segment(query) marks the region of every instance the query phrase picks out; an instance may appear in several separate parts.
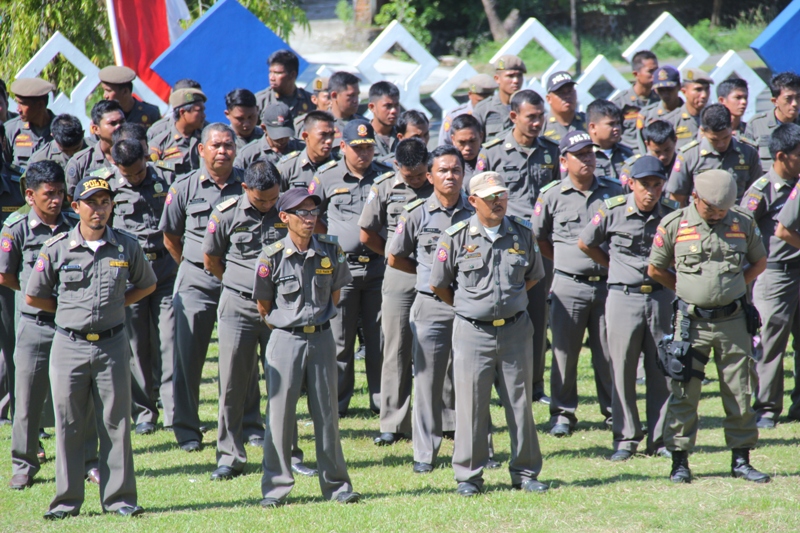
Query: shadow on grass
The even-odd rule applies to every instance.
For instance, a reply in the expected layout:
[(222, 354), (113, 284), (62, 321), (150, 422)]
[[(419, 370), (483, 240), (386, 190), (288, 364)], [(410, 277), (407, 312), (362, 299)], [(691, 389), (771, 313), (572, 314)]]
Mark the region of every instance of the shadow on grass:
[[(570, 458), (593, 457), (606, 458), (610, 456), (613, 452), (610, 445), (608, 446), (598, 446), (584, 447), (573, 449), (567, 449), (563, 448), (547, 453), (543, 453), (543, 458)], [(568, 440), (562, 439), (558, 442), (563, 443), (568, 442)]]

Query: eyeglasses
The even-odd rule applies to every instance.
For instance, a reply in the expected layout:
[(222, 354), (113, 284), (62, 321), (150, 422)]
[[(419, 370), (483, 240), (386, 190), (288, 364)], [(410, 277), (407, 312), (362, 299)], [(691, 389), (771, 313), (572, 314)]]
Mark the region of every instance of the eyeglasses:
[(506, 192), (500, 192), (492, 194), (491, 194), (484, 197), (482, 199), (488, 202), (490, 202), (494, 201), (498, 199), (504, 199), (508, 197), (508, 193)]
[(314, 216), (318, 216), (322, 213), (320, 208), (315, 208), (310, 210), (304, 209), (300, 209), (288, 211), (284, 211), (287, 213), (296, 215), (300, 217)]

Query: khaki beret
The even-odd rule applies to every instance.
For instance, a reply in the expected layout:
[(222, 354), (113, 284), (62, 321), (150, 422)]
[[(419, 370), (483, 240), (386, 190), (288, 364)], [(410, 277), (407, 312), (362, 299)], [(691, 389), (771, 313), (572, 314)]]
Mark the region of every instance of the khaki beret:
[(468, 79), (469, 88), (469, 92), (472, 93), (487, 96), (492, 94), (498, 87), (498, 85), (490, 75), (486, 74), (479, 74)]
[(681, 77), (684, 83), (691, 82), (696, 83), (700, 83), (704, 82), (709, 84), (713, 84), (714, 80), (710, 77), (708, 73), (700, 69), (696, 68), (685, 68), (681, 73)]
[(736, 204), (737, 188), (736, 181), (730, 173), (724, 170), (717, 169), (707, 171), (696, 175), (694, 180), (695, 192), (698, 197), (715, 208), (728, 210)]
[(131, 82), (137, 77), (135, 71), (128, 67), (122, 66), (107, 66), (99, 71), (99, 79), (103, 82), (113, 84), (123, 84)]
[(179, 89), (171, 93), (169, 100), (170, 106), (174, 108), (198, 102), (206, 102), (208, 97), (199, 89), (186, 88), (184, 89)]
[(528, 73), (526, 67), (524, 63), (518, 56), (512, 55), (504, 55), (499, 58), (495, 64), (495, 71), (512, 70), (519, 70), (524, 73)]
[(47, 96), (51, 92), (55, 91), (55, 86), (49, 82), (38, 78), (18, 78), (12, 83), (10, 88), (12, 93), (18, 97), (30, 97), (30, 98)]

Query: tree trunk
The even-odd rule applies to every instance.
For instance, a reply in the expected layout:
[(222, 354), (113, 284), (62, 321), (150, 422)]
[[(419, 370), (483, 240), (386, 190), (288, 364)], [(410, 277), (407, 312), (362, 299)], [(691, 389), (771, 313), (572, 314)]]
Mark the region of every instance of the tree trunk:
[(496, 0), (482, 0), (482, 1), (494, 42), (503, 42), (507, 40), (509, 36), (507, 31), (505, 29), (496, 9)]
[(721, 19), (723, 3), (723, 0), (714, 0), (713, 3), (711, 19), (711, 27), (717, 27), (721, 25)]
[(570, 0), (570, 8), (571, 30), (572, 42), (576, 59), (576, 76), (581, 75), (581, 59), (580, 36), (578, 30), (578, 11), (577, 0)]

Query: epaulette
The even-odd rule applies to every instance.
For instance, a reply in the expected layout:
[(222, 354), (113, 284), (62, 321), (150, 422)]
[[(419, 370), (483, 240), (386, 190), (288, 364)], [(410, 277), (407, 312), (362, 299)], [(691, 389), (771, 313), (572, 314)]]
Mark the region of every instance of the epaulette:
[(338, 244), (338, 236), (329, 234), (317, 234), (316, 236), (319, 241), (322, 242), (332, 244)]
[(238, 201), (239, 197), (238, 196), (236, 197), (230, 198), (222, 202), (216, 206), (216, 209), (222, 212), (226, 210), (232, 206)]
[(762, 113), (757, 113), (752, 116), (747, 124), (751, 124), (756, 120), (760, 119), (765, 118), (768, 116), (768, 112), (760, 112)]
[(318, 168), (318, 172), (323, 172), (331, 168), (335, 167), (338, 163), (338, 161), (334, 160), (332, 160)]
[(666, 215), (662, 218), (660, 222), (660, 226), (665, 227), (674, 220), (675, 220), (683, 216), (683, 209), (679, 209), (673, 212)]
[(408, 212), (410, 212), (417, 207), (425, 203), (425, 199), (419, 198), (404, 206), (404, 209)]
[(624, 163), (626, 165), (632, 165), (637, 160), (642, 157), (642, 154), (634, 154), (634, 155), (625, 160)]
[(553, 180), (540, 189), (540, 194), (541, 194), (554, 187), (561, 182), (559, 181), (561, 180)]
[(749, 138), (742, 135), (737, 138), (737, 140), (748, 145), (749, 145), (754, 148), (758, 148), (758, 144), (753, 140)]
[(379, 176), (374, 180), (374, 184), (378, 184), (388, 179), (394, 175), (394, 171), (390, 171), (385, 173), (384, 173)]
[(498, 144), (502, 142), (502, 139), (498, 138), (496, 138), (492, 140), (484, 143), (482, 145), (483, 148), (489, 148)]
[(465, 228), (469, 225), (469, 220), (463, 220), (459, 222), (446, 229), (445, 232), (450, 236), (454, 235)]
[(157, 167), (173, 172), (175, 172), (175, 163), (161, 160), (159, 160), (154, 163)]
[(51, 246), (68, 235), (68, 232), (62, 232), (49, 239), (45, 242), (45, 246), (49, 247), (50, 246)]
[(761, 191), (763, 191), (769, 183), (769, 179), (767, 177), (763, 177), (759, 179), (753, 184), (753, 187)]
[(627, 202), (625, 195), (620, 195), (610, 198), (604, 200), (605, 205), (609, 209), (622, 205)]
[(752, 212), (743, 207), (738, 205), (731, 206), (731, 210), (743, 215), (752, 222), (755, 223)]
[(622, 186), (622, 182), (618, 179), (611, 176), (600, 176), (599, 179), (601, 179), (607, 182), (611, 183)]
[(678, 150), (681, 152), (685, 152), (694, 147), (700, 144), (698, 140), (693, 140), (685, 145)]
[(107, 179), (114, 173), (111, 169), (104, 167), (103, 168), (97, 169), (91, 172), (90, 176), (99, 178), (103, 179)]
[(278, 241), (269, 245), (265, 249), (266, 254), (270, 257), (276, 254), (285, 247), (282, 242)]
[(511, 219), (518, 224), (529, 229), (532, 229), (532, 225), (530, 221), (518, 216), (510, 216)]
[(545, 137), (540, 135), (537, 139), (551, 143), (557, 146), (558, 146), (559, 143), (553, 140), (548, 137)]
[(113, 229), (116, 234), (120, 234), (133, 240), (138, 242), (137, 236), (133, 234), (126, 230), (115, 227)]
[(279, 164), (297, 157), (300, 153), (300, 151), (293, 151), (288, 154), (284, 155), (279, 161)]
[(678, 201), (674, 200), (664, 197), (662, 197), (661, 201), (662, 205), (663, 205), (674, 210), (680, 209), (680, 204)]
[(26, 217), (24, 214), (20, 214), (18, 211), (13, 213), (4, 221), (4, 225), (10, 227), (14, 225)]

